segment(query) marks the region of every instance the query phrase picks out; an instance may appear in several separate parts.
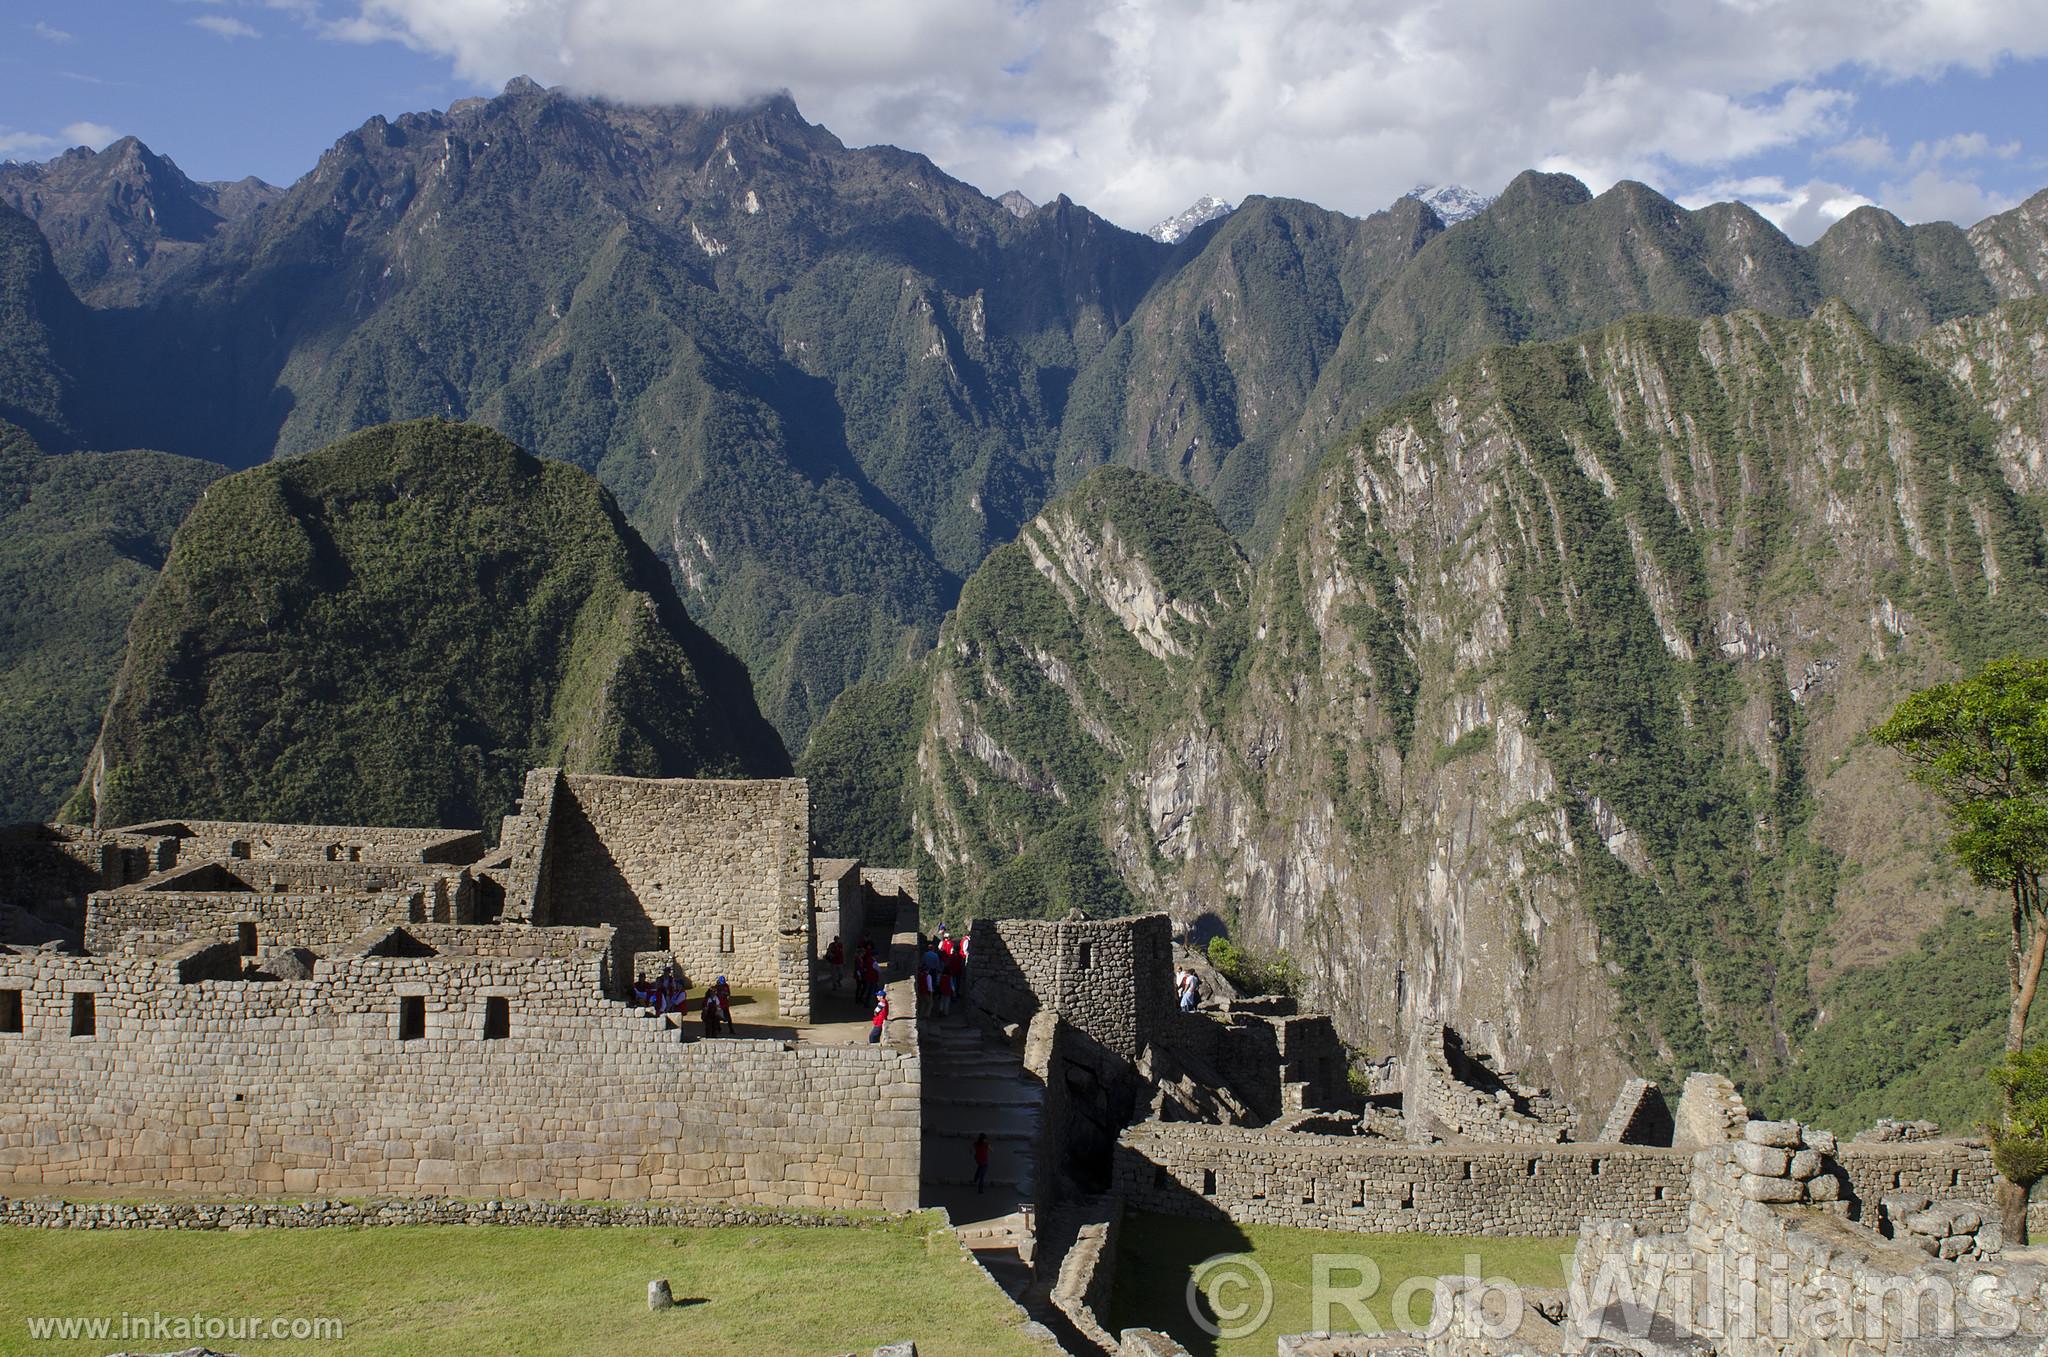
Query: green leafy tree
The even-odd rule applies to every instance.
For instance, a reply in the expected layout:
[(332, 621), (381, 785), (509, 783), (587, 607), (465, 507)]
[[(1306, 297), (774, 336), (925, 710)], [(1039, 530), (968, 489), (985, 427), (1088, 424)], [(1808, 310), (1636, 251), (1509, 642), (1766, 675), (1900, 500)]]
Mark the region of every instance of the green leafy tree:
[(2033, 1185), (2048, 1174), (2048, 1046), (2038, 1045), (2010, 1055), (1990, 1073), (2002, 1096), (2005, 1110), (1999, 1121), (1988, 1129), (1995, 1164), (2006, 1183), (2002, 1185), (2000, 1207), (2007, 1240), (2027, 1242), (2026, 1205)]
[(2048, 660), (2008, 659), (1992, 662), (1974, 677), (1933, 687), (1906, 699), (1874, 736), (1903, 757), (1913, 780), (1934, 792), (1944, 804), (1954, 831), (1950, 846), (1979, 884), (2003, 888), (2010, 896), (2008, 1054), (2021, 1052), (2028, 1011), (2035, 996), (2048, 946), (2040, 879), (2048, 860)]
[(2048, 1119), (2048, 1076), (2039, 1053), (2023, 1053), (2026, 1025), (2048, 950), (2048, 917), (2044, 917), (2040, 877), (2048, 862), (2048, 661), (2010, 658), (1993, 662), (1973, 677), (1936, 686), (1908, 698), (1874, 735), (1904, 758), (1912, 778), (1942, 800), (1953, 829), (1950, 846), (1978, 883), (2002, 888), (2009, 894), (2007, 1063), (1993, 1074), (2003, 1096), (2002, 1118), (1993, 1145), (2003, 1144), (1999, 1203), (2009, 1239), (2025, 1243), (2027, 1198), (2048, 1162), (2042, 1131)]

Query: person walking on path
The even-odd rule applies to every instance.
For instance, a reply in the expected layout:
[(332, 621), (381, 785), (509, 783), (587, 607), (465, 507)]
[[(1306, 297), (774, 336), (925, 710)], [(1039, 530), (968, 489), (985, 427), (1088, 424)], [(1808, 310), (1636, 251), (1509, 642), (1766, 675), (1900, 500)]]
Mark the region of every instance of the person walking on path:
[(974, 1174), (974, 1185), (978, 1195), (985, 1191), (990, 1161), (990, 1144), (985, 1133), (977, 1134), (973, 1149), (975, 1167)]
[(886, 988), (877, 991), (876, 1001), (871, 1020), (871, 1031), (868, 1039), (871, 1044), (878, 1044), (881, 1040), (885, 1024), (891, 1016)]

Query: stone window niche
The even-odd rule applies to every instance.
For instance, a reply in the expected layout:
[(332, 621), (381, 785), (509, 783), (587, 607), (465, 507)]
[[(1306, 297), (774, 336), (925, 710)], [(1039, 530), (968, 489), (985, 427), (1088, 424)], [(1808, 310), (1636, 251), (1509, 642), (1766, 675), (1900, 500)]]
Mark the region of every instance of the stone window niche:
[(655, 939), (656, 945), (655, 950), (667, 952), (672, 950), (671, 939), (671, 929), (667, 926), (656, 926), (655, 931)]
[(1214, 1196), (1216, 1192), (1216, 1175), (1214, 1169), (1204, 1168), (1202, 1172), (1202, 1180), (1201, 1195), (1206, 1196)]
[(399, 1000), (398, 1023), (398, 1040), (403, 1041), (422, 1040), (426, 1034), (426, 1002), (424, 996), (401, 996)]
[(1085, 972), (1093, 968), (1093, 943), (1084, 941), (1079, 947), (1078, 969)]
[(96, 1035), (96, 997), (92, 992), (78, 991), (71, 994), (71, 1019), (70, 1034), (74, 1037), (91, 1037)]
[(237, 924), (237, 941), (239, 953), (244, 956), (255, 956), (258, 951), (258, 942), (257, 925), (253, 922), (245, 921)]
[(18, 1034), (23, 1032), (23, 991), (15, 988), (0, 989), (0, 1034)]
[(504, 996), (487, 996), (485, 1000), (485, 1011), (482, 1037), (486, 1040), (502, 1040), (510, 1037), (510, 1015), (509, 998)]

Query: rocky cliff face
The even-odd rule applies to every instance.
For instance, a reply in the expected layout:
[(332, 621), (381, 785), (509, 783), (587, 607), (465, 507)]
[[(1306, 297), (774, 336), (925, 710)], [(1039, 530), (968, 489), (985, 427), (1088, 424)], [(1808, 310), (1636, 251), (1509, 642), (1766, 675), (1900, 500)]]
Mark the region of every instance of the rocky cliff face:
[[(1932, 332), (1917, 353), (1887, 346), (1837, 303), (1800, 322), (1749, 311), (1702, 323), (1635, 319), (1567, 342), (1494, 350), (1364, 427), (1306, 483), (1238, 621), (1213, 614), (1191, 659), (1164, 667), (1149, 690), (1160, 719), (1097, 744), (1110, 768), (1094, 831), (1135, 898), (1188, 915), (1217, 910), (1254, 944), (1290, 953), (1369, 1050), (1398, 1050), (1416, 1023), (1443, 1018), (1595, 1114), (1627, 1071), (1732, 1068), (1760, 1080), (1795, 1059), (1828, 976), (1895, 955), (1973, 889), (1940, 866), (1938, 821), (1862, 737), (1904, 692), (1993, 654), (2048, 643), (2048, 572), (2024, 466), (2039, 459), (2040, 308), (2018, 307)], [(1041, 766), (1028, 741), (940, 694), (961, 688), (967, 651), (941, 647), (924, 749), (953, 750), (951, 805), (992, 779), (1038, 805), (1075, 793), (1001, 771)], [(922, 826), (936, 866), (958, 879), (958, 811)], [(1097, 697), (1085, 680), (1060, 686), (1077, 721)]]

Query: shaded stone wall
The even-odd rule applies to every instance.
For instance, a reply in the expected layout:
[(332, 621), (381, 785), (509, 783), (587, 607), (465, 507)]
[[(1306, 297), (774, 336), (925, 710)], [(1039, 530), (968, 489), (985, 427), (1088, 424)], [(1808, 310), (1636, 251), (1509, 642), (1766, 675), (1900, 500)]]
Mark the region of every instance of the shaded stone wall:
[(978, 920), (972, 924), (971, 947), (976, 1002), (1009, 1020), (1026, 1022), (1041, 1009), (1049, 1009), (1110, 1052), (1132, 1061), (1176, 1016), (1172, 991), (1171, 928), (1165, 913), (1096, 921)]
[[(894, 1022), (883, 1045), (826, 1046), (745, 1038), (679, 1042), (675, 1029), (603, 998), (610, 939), (600, 932), (559, 943), (569, 956), (346, 957), (317, 961), (311, 981), (178, 981), (212, 965), (205, 946), (160, 958), (0, 953), (0, 987), (23, 990), (24, 1032), (0, 1035), (0, 1183), (36, 1190), (67, 1186), (274, 1193), (444, 1193), (548, 1199), (657, 1199), (791, 1207), (908, 1209), (916, 1204), (919, 1169), (919, 1070), (913, 1022)], [(486, 1041), (483, 1024), (490, 998), (507, 1000), (509, 1035)], [(71, 1036), (77, 994), (91, 994), (94, 1034)], [(401, 1040), (402, 1002), (419, 1000), (425, 1034)], [(450, 941), (426, 926), (424, 941)]]
[(1689, 1201), (1690, 1153), (1658, 1148), (1573, 1145), (1398, 1146), (1365, 1137), (1310, 1135), (1243, 1128), (1149, 1122), (1127, 1131), (1118, 1145), (1113, 1192), (1133, 1209), (1258, 1224), (1374, 1232), (1574, 1236), (1587, 1217), (1613, 1217), (1664, 1230), (1682, 1226)]
[[(694, 982), (701, 984), (722, 973), (737, 986), (778, 985), (784, 1015), (809, 1017), (811, 934), (808, 788), (803, 780), (656, 780), (564, 773), (545, 803), (550, 818), (543, 836), (522, 828), (521, 842), (542, 836), (541, 878), (531, 916), (538, 925), (608, 925), (617, 931), (622, 956), (659, 949), (672, 952)], [(512, 917), (512, 887), (507, 887), (507, 917)]]

